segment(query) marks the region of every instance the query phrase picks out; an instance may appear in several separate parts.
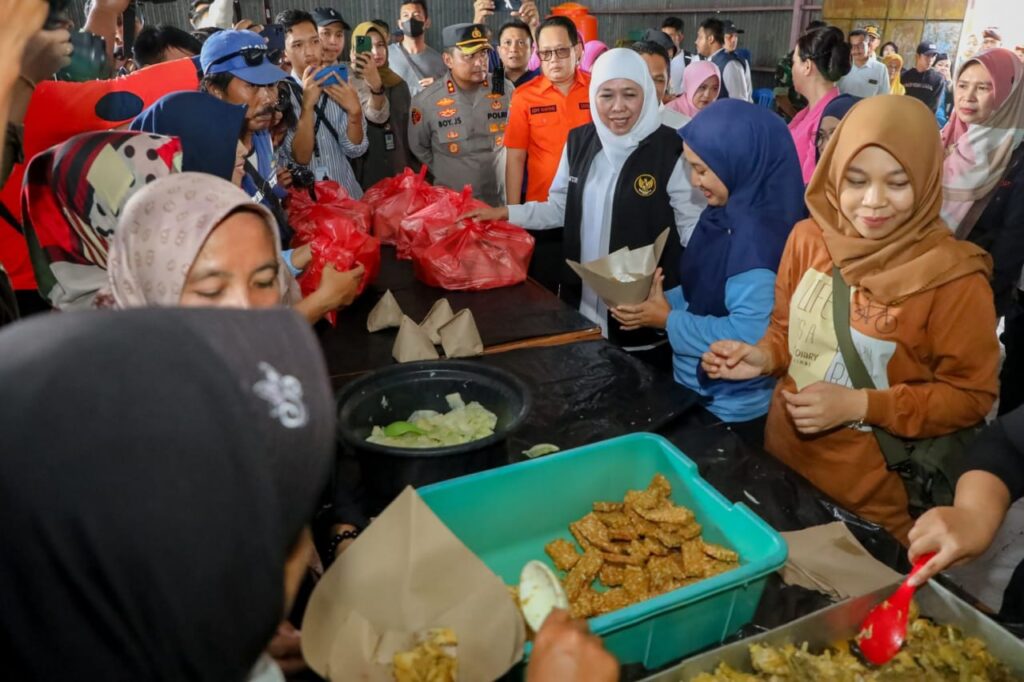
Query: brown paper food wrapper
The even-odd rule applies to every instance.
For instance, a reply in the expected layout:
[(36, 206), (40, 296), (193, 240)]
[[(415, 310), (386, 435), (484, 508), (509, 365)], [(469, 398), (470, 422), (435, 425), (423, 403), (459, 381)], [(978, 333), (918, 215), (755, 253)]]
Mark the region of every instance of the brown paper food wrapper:
[(450, 627), (457, 636), (458, 678), (460, 682), (489, 682), (502, 676), (523, 654), (526, 626), (504, 583), (448, 530), (410, 486), (402, 493), (332, 565), (318, 583), (312, 595), (302, 625), (302, 651), (312, 670), (329, 680), (392, 681), (391, 664), (394, 654), (415, 647), (416, 634), (435, 627)]
[(440, 328), (452, 320), (454, 313), (448, 300), (444, 298), (442, 298), (435, 302), (420, 324), (420, 326), (427, 334), (431, 341), (435, 345), (441, 345), (441, 339), (438, 332)]
[(443, 349), (447, 358), (473, 357), (483, 354), (484, 346), (471, 310), (467, 308), (457, 314), (445, 325), (441, 328), (439, 333)]
[(403, 316), (399, 330), (392, 351), (393, 358), (399, 363), (426, 360), (439, 359), (439, 354), (426, 333), (408, 316)]
[(666, 243), (672, 232), (672, 228), (666, 228), (657, 238), (653, 244), (636, 249), (623, 248), (599, 259), (583, 264), (567, 259), (567, 264), (580, 276), (584, 283), (591, 287), (609, 308), (621, 305), (641, 304), (648, 297), (656, 268), (659, 262)]
[(782, 579), (788, 584), (793, 584), (824, 593), (836, 601), (869, 593), (902, 580), (903, 576), (873, 558), (864, 548), (841, 521), (782, 534), (789, 547), (788, 561), (782, 570)]
[(403, 317), (402, 311), (396, 299), (390, 290), (387, 290), (371, 311), (367, 319), (367, 328), (369, 332), (374, 332), (388, 328), (399, 327)]

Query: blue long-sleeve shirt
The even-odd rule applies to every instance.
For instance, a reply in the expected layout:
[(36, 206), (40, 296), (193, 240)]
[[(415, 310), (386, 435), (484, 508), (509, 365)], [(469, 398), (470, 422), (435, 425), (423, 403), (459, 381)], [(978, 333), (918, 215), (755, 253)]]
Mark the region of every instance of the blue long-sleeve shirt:
[(725, 422), (740, 422), (754, 419), (767, 413), (775, 380), (767, 377), (743, 381), (711, 380), (705, 376), (703, 384), (697, 377), (701, 357), (713, 342), (726, 339), (737, 340), (752, 344), (760, 340), (767, 329), (774, 302), (775, 273), (768, 269), (753, 269), (727, 279), (725, 290), (725, 304), (730, 314), (724, 317), (698, 315), (688, 312), (688, 304), (680, 286), (669, 290), (665, 295), (672, 309), (667, 320), (666, 329), (673, 352), (674, 377), (677, 382), (711, 400), (707, 408)]

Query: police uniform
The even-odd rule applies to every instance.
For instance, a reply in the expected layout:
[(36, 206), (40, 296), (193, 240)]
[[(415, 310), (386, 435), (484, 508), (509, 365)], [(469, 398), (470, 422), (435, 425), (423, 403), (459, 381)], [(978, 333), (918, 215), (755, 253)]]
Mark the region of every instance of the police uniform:
[[(461, 90), (449, 73), (414, 96), (409, 121), (409, 143), (411, 151), (430, 168), (436, 183), (457, 190), (468, 184), (472, 186), (474, 197), (491, 205), (503, 205), (505, 201), (505, 159), (504, 138), (513, 86), (505, 80), (503, 92), (497, 93), (489, 80), (472, 91)], [(490, 49), (483, 25), (461, 24), (444, 29), (445, 44), (459, 47), (468, 55), (483, 49)]]

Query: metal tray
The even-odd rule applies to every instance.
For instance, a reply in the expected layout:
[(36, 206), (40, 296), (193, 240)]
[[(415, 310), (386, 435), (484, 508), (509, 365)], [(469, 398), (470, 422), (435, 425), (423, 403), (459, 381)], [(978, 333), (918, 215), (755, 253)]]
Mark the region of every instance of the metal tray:
[[(860, 624), (871, 608), (893, 592), (899, 584), (895, 584), (859, 598), (849, 599), (765, 633), (714, 649), (684, 661), (675, 667), (645, 678), (645, 682), (686, 682), (701, 673), (712, 673), (722, 661), (739, 671), (753, 672), (750, 663), (749, 646), (756, 643), (777, 646), (807, 642), (811, 651), (821, 651), (838, 641), (850, 639), (858, 633)], [(995, 622), (933, 581), (918, 591), (915, 597), (922, 614), (940, 623), (954, 625), (967, 635), (974, 636), (985, 642), (990, 652), (1012, 670), (1015, 674), (1024, 678), (1024, 643)]]

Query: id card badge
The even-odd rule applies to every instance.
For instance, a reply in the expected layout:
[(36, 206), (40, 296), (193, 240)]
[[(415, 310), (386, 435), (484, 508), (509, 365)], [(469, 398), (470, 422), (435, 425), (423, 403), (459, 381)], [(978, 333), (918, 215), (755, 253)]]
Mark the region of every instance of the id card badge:
[(314, 169), (314, 174), (318, 182), (319, 181), (328, 180), (328, 168), (324, 165), (317, 165)]
[(394, 133), (391, 132), (387, 132), (384, 134), (385, 150), (388, 151), (392, 151), (396, 150), (395, 137)]

